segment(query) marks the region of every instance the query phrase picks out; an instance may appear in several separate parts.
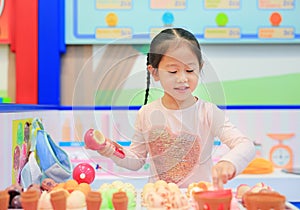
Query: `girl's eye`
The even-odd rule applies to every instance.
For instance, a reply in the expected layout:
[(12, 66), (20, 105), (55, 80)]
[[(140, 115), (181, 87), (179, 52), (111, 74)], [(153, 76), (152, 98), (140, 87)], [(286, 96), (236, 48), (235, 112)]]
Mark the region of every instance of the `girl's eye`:
[(186, 72), (190, 73), (195, 71), (192, 69), (188, 69), (190, 70), (186, 70)]
[(178, 73), (176, 72), (178, 71), (169, 71), (169, 73), (174, 74)]

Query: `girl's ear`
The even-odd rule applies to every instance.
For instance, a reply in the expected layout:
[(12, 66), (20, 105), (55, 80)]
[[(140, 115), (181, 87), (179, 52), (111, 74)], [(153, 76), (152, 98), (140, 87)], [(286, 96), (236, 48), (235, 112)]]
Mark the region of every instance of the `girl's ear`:
[(154, 79), (155, 81), (159, 81), (158, 69), (153, 67), (152, 65), (148, 65), (147, 68), (147, 69), (150, 73)]

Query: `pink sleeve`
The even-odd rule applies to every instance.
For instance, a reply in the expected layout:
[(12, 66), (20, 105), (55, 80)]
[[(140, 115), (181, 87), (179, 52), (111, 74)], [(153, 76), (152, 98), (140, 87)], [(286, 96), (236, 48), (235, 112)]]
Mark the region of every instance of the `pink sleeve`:
[(230, 122), (224, 111), (215, 106), (213, 109), (213, 129), (211, 130), (215, 131), (215, 136), (219, 137), (220, 140), (230, 148), (230, 151), (224, 155), (221, 159), (222, 160), (230, 161), (235, 165), (236, 169), (236, 175), (242, 172), (247, 166), (250, 162), (255, 156), (255, 149), (253, 141), (247, 137), (234, 125)]
[(131, 144), (129, 148), (124, 148), (125, 156), (124, 160), (113, 156), (113, 157), (110, 158), (118, 165), (122, 167), (126, 168), (130, 170), (138, 170), (143, 167), (146, 161), (147, 155), (147, 150), (146, 145), (143, 134), (142, 133), (142, 122), (143, 122), (141, 113), (139, 110), (137, 117), (135, 125), (135, 133), (131, 141)]

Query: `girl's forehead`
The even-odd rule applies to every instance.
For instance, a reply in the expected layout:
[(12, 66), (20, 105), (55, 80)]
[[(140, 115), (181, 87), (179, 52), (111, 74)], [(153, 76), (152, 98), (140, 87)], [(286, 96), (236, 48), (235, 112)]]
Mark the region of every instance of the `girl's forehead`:
[(181, 45), (179, 45), (175, 47), (172, 47), (172, 46), (163, 54), (162, 61), (177, 61), (186, 64), (199, 64), (198, 59), (195, 53), (191, 48), (192, 47), (185, 44)]

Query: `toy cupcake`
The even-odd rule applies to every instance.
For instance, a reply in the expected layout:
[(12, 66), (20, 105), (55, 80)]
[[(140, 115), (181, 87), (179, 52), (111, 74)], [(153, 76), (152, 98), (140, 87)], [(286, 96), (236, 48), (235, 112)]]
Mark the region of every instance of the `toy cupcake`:
[(271, 209), (276, 210), (283, 210), (285, 209), (285, 205), (286, 197), (282, 195), (277, 192), (267, 191), (262, 191), (257, 193), (253, 192), (248, 192), (244, 194), (243, 199), (243, 203), (247, 209), (248, 210), (259, 210), (257, 209), (263, 210), (267, 210)]

